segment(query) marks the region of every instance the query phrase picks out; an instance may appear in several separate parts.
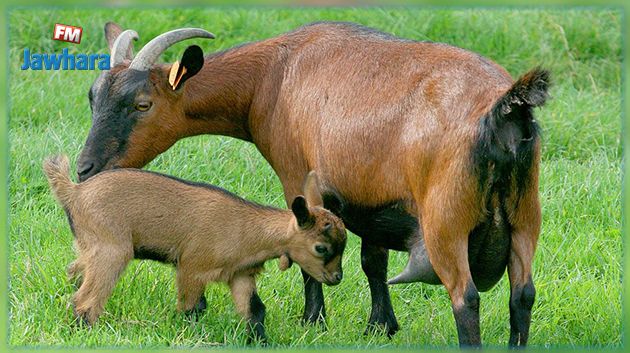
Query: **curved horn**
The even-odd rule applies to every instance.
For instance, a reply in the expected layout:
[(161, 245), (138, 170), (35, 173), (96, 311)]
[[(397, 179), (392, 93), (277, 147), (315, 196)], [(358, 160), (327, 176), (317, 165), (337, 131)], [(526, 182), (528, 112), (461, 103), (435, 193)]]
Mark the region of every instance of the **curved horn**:
[(196, 28), (182, 28), (166, 32), (154, 38), (141, 49), (130, 65), (130, 69), (133, 69), (141, 71), (146, 71), (151, 68), (151, 67), (162, 53), (169, 47), (178, 42), (192, 38), (207, 38), (212, 39), (216, 37), (211, 33), (202, 29)]
[(117, 65), (121, 64), (125, 59), (131, 59), (131, 53), (132, 41), (139, 39), (137, 32), (133, 30), (125, 30), (118, 36), (112, 46), (110, 62), (110, 67), (112, 68)]

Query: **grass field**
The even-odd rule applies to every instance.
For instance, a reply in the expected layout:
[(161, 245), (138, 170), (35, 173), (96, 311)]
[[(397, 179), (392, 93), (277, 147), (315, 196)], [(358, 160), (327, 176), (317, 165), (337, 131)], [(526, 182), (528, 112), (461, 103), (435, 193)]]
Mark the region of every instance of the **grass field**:
[[(552, 100), (536, 114), (544, 135), (540, 189), (543, 211), (543, 228), (534, 265), (537, 299), (533, 312), (530, 345), (542, 347), (588, 346), (621, 347), (621, 269), (622, 249), (621, 222), (621, 13), (608, 10), (520, 10), (494, 9), (449, 10), (404, 8), (290, 8), (191, 8), (187, 9), (113, 10), (14, 10), (10, 12), (10, 238), (9, 343), (16, 346), (191, 347), (220, 345), (239, 346), (245, 344), (245, 330), (234, 309), (226, 285), (209, 285), (206, 293), (210, 309), (198, 322), (189, 322), (175, 312), (176, 299), (173, 268), (148, 261), (131, 263), (118, 284), (99, 323), (90, 329), (73, 328), (70, 299), (74, 289), (65, 276), (65, 268), (73, 259), (72, 236), (62, 209), (53, 201), (40, 167), (44, 156), (64, 151), (75, 161), (91, 126), (87, 93), (97, 71), (20, 71), (23, 48), (50, 54), (68, 46), (82, 53), (106, 52), (102, 29), (105, 22), (111, 19), (141, 34), (135, 50), (154, 36), (174, 27), (194, 26), (206, 28), (218, 36), (214, 41), (197, 41), (207, 53), (246, 42), (267, 38), (316, 20), (344, 20), (365, 24), (406, 38), (446, 42), (478, 52), (504, 66), (514, 77), (539, 64), (553, 71)], [(274, 261), (267, 265), (267, 270), (259, 279), (259, 294), (267, 306), (267, 331), (273, 346), (440, 346), (457, 344), (457, 334), (446, 289), (422, 284), (400, 285), (390, 289), (401, 331), (391, 340), (381, 335), (362, 336), (370, 310), (370, 296), (366, 279), (361, 270), (358, 237), (351, 235), (344, 259), (345, 278), (339, 286), (324, 289), (328, 314), (328, 330), (298, 325), (303, 309), (302, 279), (297, 267), (280, 274)], [(253, 145), (225, 137), (203, 136), (182, 140), (146, 168), (188, 179), (216, 184), (254, 201), (284, 207), (280, 183)], [(508, 283), (505, 277), (495, 288), (481, 296), (482, 341), (487, 345), (505, 346), (509, 336)], [(49, 40), (55, 22), (84, 26), (84, 37), (79, 47)], [(406, 263), (407, 254), (391, 252), (389, 275), (399, 272)], [(177, 59), (187, 44), (179, 44), (162, 55), (165, 62)]]

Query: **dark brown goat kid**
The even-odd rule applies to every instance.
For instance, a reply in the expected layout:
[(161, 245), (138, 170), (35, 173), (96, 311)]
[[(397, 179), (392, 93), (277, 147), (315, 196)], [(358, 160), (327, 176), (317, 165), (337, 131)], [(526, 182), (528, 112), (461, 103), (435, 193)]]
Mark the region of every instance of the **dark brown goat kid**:
[[(324, 205), (341, 199), (338, 213), (349, 230), (362, 237), (361, 264), (371, 289), (372, 307), (368, 329), (380, 326), (393, 335), (399, 328), (390, 302), (387, 280), (388, 249), (411, 252), (408, 266), (389, 284), (418, 281), (445, 286), (451, 298), (460, 345), (481, 345), (479, 322), (479, 291), (489, 290), (508, 271), (510, 283), (510, 346), (524, 346), (527, 342), (535, 293), (532, 277), (532, 262), (540, 230), (541, 218), (538, 191), (540, 141), (532, 110), (546, 102), (549, 72), (536, 68), (514, 81), (504, 69), (480, 55), (442, 43), (408, 41), (363, 26), (347, 23), (315, 23), (270, 39), (240, 46), (204, 57), (199, 46), (189, 46), (177, 64), (155, 64), (161, 53), (174, 42), (193, 37), (212, 38), (211, 34), (198, 29), (183, 29), (158, 36), (132, 58), (130, 47), (137, 34), (109, 22), (105, 29), (112, 54), (112, 69), (99, 75), (90, 91), (93, 124), (78, 164), (79, 177), (82, 181), (102, 170), (118, 167), (142, 167), (180, 139), (198, 134), (217, 134), (231, 136), (254, 143), (279, 176), (288, 204), (298, 195), (305, 175), (312, 169), (319, 174), (324, 193)], [(311, 322), (323, 319), (325, 312), (321, 285), (304, 272), (306, 301), (304, 319)]]
[(90, 325), (97, 320), (121, 273), (132, 259), (151, 259), (175, 265), (177, 270), (178, 310), (189, 313), (203, 311), (207, 305), (204, 293), (207, 282), (228, 282), (237, 311), (248, 321), (249, 336), (265, 340), (264, 323), (265, 307), (256, 292), (255, 276), (262, 270), (265, 260), (281, 257), (280, 266), (284, 270), (294, 261), (319, 281), (332, 285), (338, 284), (342, 277), (341, 261), (346, 242), (345, 229), (340, 219), (323, 208), (316, 174), (310, 173), (306, 179), (304, 190), (306, 197), (297, 196), (292, 203), (292, 211), (263, 206), (245, 200), (217, 187), (205, 184), (188, 182), (160, 174), (131, 169), (119, 169), (102, 173), (81, 184), (74, 184), (69, 177), (68, 159), (64, 156), (51, 158), (44, 162), (44, 170), (55, 196), (66, 211), (74, 236), (79, 258), (68, 267), (68, 276), (81, 278), (81, 284), (73, 299), (75, 315)]

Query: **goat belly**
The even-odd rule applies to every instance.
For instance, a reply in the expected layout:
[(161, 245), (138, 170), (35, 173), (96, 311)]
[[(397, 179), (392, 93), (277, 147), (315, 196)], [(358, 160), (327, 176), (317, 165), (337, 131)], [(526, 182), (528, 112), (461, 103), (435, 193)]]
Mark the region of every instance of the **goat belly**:
[(137, 259), (148, 260), (152, 260), (157, 261), (162, 263), (173, 264), (175, 263), (175, 259), (172, 259), (168, 251), (164, 251), (164, 249), (159, 248), (155, 248), (143, 246), (134, 247), (134, 258)]

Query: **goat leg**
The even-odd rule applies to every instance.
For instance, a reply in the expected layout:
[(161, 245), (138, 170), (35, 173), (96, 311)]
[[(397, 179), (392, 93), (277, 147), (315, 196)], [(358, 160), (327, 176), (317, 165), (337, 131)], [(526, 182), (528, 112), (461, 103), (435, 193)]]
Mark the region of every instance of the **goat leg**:
[(368, 279), (372, 301), (372, 308), (367, 328), (364, 334), (368, 334), (381, 329), (390, 337), (394, 335), (399, 330), (399, 326), (392, 307), (388, 287), (386, 282), (388, 259), (388, 250), (382, 247), (369, 244), (364, 239), (361, 249), (361, 260), (362, 268)]

